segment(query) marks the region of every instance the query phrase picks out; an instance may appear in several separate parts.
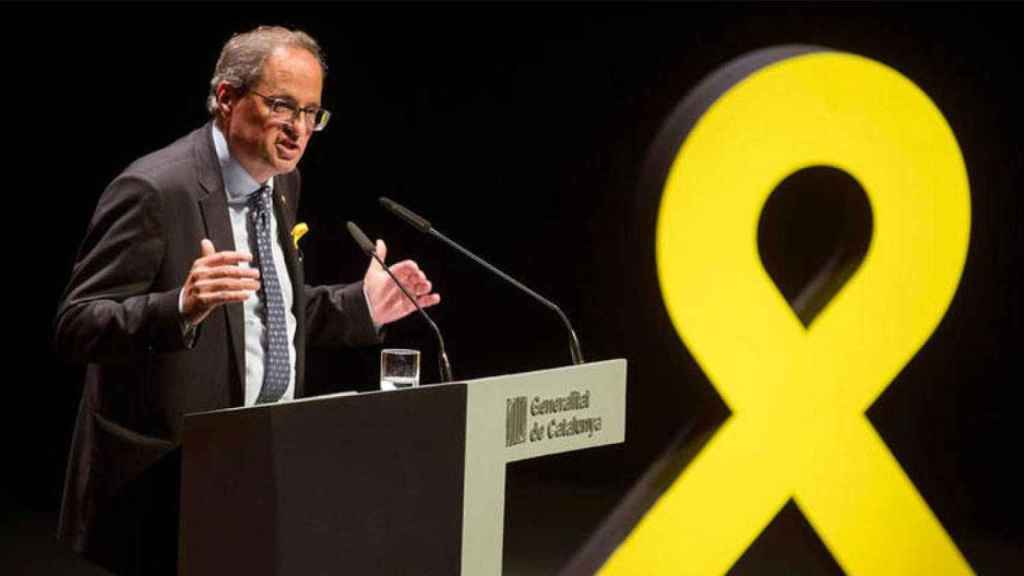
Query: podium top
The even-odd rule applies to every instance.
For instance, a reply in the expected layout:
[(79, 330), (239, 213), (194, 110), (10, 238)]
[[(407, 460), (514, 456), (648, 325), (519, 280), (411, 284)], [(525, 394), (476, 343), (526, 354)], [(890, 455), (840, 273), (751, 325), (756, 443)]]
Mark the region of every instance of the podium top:
[(602, 361), (517, 373), (479, 378), (448, 383), (438, 383), (387, 391), (374, 390), (365, 392), (345, 391), (264, 404), (232, 407), (215, 410), (189, 413), (185, 415), (186, 420), (193, 417), (238, 412), (268, 410), (314, 402), (326, 402), (344, 398), (363, 397), (381, 394), (400, 394), (415, 393), (420, 390), (435, 389), (439, 387), (494, 386), (534, 388), (538, 386), (558, 386), (560, 380), (564, 385), (573, 382), (581, 385), (585, 385), (585, 380), (599, 374), (610, 376), (625, 384), (626, 359), (613, 359)]

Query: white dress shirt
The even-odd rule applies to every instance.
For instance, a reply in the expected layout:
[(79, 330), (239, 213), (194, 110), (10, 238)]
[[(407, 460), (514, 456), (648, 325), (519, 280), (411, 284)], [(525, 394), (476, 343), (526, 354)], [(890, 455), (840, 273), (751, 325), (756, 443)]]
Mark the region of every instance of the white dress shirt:
[[(256, 239), (249, 216), (248, 197), (263, 185), (255, 181), (243, 167), (231, 156), (229, 147), (223, 133), (213, 124), (213, 139), (222, 173), (235, 246), (237, 251), (247, 251), (256, 256)], [(266, 330), (264, 319), (264, 305), (256, 291), (244, 302), (245, 378), (244, 405), (249, 406), (255, 403), (263, 383)], [(294, 342), (297, 324), (293, 311), (294, 294), (282, 247), (279, 243), (276, 216), (272, 211), (270, 236), (272, 240), (273, 259), (285, 306), (289, 348), (290, 373), (288, 386), (281, 400), (294, 399), (296, 352)], [(243, 268), (255, 267), (255, 260), (252, 267), (249, 263), (239, 263)], [(273, 191), (273, 178), (265, 182)], [(214, 247), (219, 251), (227, 247)]]

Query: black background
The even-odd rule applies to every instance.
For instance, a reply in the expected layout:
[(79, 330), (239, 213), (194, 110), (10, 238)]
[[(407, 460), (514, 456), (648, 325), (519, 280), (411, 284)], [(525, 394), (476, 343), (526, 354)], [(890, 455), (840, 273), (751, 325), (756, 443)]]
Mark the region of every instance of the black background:
[[(347, 219), (389, 242), (389, 260), (416, 258), (445, 300), (431, 312), (445, 334), (456, 377), (464, 379), (567, 364), (567, 342), (555, 316), (441, 246), (415, 233), (376, 206), (376, 196), (386, 195), (429, 217), (436, 227), (566, 308), (590, 360), (625, 357), (630, 363), (627, 445), (515, 465), (510, 472), (506, 568), (512, 571), (550, 573), (561, 567), (679, 430), (699, 415), (714, 425), (728, 413), (669, 325), (652, 271), (651, 213), (638, 192), (644, 158), (664, 119), (693, 86), (716, 68), (752, 50), (779, 44), (812, 44), (850, 51), (887, 63), (914, 81), (934, 100), (959, 138), (973, 194), (971, 244), (963, 279), (949, 312), (931, 339), (869, 411), (872, 422), (974, 568), (985, 574), (1013, 573), (1024, 566), (1020, 458), (1021, 363), (1016, 342), (1022, 319), (1021, 144), (1019, 33), (1012, 6), (598, 5), (400, 5), (366, 6), (246, 4), (238, 5), (4, 7), (3, 74), (5, 226), (8, 254), (4, 284), (7, 337), (0, 534), (0, 558), (25, 571), (55, 570), (59, 548), (50, 547), (82, 369), (62, 364), (49, 351), (54, 313), (96, 200), (106, 184), (128, 163), (204, 123), (207, 85), (219, 48), (232, 33), (266, 22), (302, 27), (321, 41), (330, 60), (323, 104), (336, 113), (328, 129), (315, 137), (303, 162), (304, 192), (300, 216), (313, 230), (304, 241), (308, 279), (315, 283), (358, 279), (367, 264), (343, 231)], [(371, 388), (377, 367), (375, 351), (313, 351), (308, 371), (314, 389)], [(765, 534), (774, 553), (736, 564), (737, 572), (765, 573), (820, 550), (796, 512), (789, 510)], [(432, 336), (415, 319), (393, 325), (387, 343), (424, 350), (424, 382), (437, 381)], [(796, 221), (817, 216), (796, 206)]]

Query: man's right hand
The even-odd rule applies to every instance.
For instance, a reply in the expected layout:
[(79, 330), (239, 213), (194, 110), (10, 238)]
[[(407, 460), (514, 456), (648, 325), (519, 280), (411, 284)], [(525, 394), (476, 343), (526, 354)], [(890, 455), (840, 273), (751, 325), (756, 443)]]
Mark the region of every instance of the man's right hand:
[(243, 302), (255, 291), (260, 288), (259, 270), (250, 268), (242, 268), (237, 264), (253, 260), (251, 254), (243, 252), (229, 251), (216, 252), (213, 243), (207, 239), (201, 241), (201, 256), (194, 261), (182, 290), (182, 313), (192, 326), (196, 326), (206, 318), (216, 307), (229, 302)]

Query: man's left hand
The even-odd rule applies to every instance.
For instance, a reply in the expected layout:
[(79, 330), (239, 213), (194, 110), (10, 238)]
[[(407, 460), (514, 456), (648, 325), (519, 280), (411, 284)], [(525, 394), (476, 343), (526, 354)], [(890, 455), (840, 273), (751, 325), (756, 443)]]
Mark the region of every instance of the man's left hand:
[[(377, 260), (372, 260), (364, 278), (364, 285), (373, 321), (379, 326), (401, 319), (415, 310), (415, 306), (403, 294)], [(426, 308), (440, 302), (440, 294), (431, 293), (432, 284), (414, 261), (405, 260), (387, 267), (391, 271), (422, 308)], [(387, 249), (384, 241), (377, 239), (375, 248), (376, 254), (384, 263)]]

